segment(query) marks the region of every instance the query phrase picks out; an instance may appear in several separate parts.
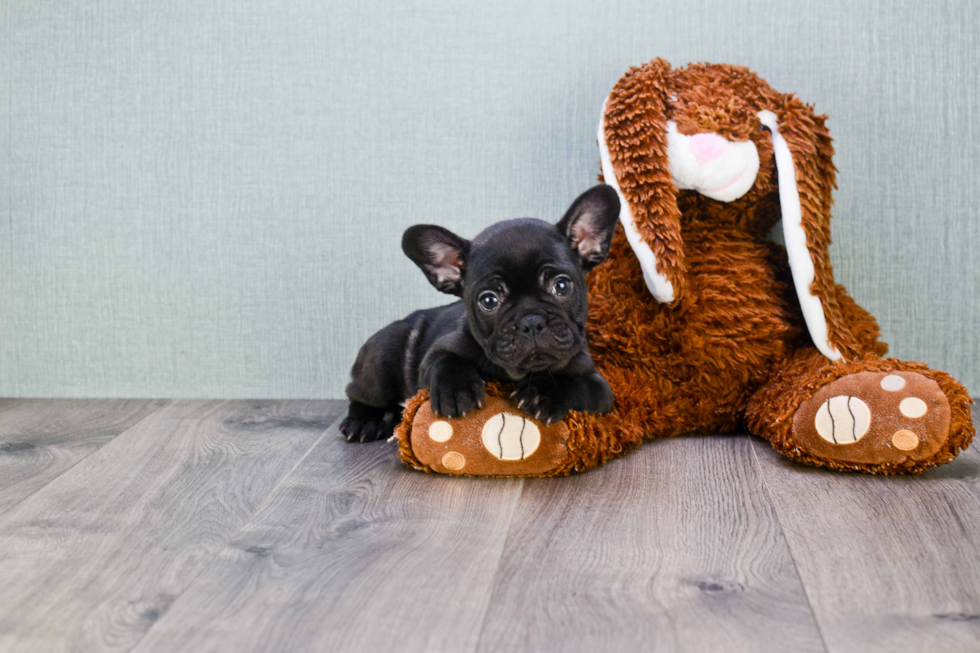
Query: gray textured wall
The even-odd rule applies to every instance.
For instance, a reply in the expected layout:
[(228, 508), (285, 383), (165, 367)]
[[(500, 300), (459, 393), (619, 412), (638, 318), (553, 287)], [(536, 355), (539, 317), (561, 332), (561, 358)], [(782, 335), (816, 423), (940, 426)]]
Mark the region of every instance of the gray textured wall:
[(370, 2), (235, 0), (1, 0), (0, 16), (0, 396), (161, 396), (340, 397), (357, 347), (373, 330), (415, 308), (444, 301), (399, 251), (400, 232), (411, 223), (437, 222), (470, 236), (491, 221), (522, 215), (555, 218), (597, 174), (595, 126), (602, 99), (625, 69), (660, 55), (675, 63), (720, 61), (747, 64), (782, 91), (793, 91), (831, 116), (839, 173), (833, 256), (838, 279), (878, 317), (894, 354), (947, 369), (980, 392), (980, 265), (976, 258), (980, 204), (980, 4), (972, 0), (894, 2), (742, 0), (499, 1), (463, 5), (445, 0)]

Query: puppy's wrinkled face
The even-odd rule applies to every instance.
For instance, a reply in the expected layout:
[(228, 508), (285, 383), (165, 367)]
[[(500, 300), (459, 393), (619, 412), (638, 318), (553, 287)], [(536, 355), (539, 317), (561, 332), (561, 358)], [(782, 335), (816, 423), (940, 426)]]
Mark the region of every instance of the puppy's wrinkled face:
[(533, 372), (562, 368), (583, 348), (587, 313), (587, 293), (584, 270), (578, 257), (555, 226), (539, 220), (519, 219), (496, 224), (481, 233), (473, 242), (464, 279), (464, 299), (472, 334), (484, 349), (488, 358), (516, 379)]
[(530, 373), (564, 368), (571, 359), (585, 348), (585, 326), (587, 315), (587, 291), (584, 274), (606, 258), (620, 209), (618, 195), (609, 185), (599, 185), (581, 194), (556, 225), (530, 218), (500, 222), (484, 230), (471, 242), (441, 227), (430, 225), (417, 225), (408, 229), (403, 238), (403, 250), (423, 271), (434, 286), (443, 292), (463, 296), (470, 333), (484, 351), (488, 360), (501, 368), (514, 380)]

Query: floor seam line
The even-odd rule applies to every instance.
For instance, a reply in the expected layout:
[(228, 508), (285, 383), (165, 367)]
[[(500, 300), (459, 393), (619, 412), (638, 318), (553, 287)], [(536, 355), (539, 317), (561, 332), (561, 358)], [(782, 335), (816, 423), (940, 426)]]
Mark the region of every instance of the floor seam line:
[(821, 624), (810, 597), (805, 583), (802, 578), (794, 551), (782, 523), (779, 512), (774, 500), (761, 466), (756, 447), (762, 444), (755, 442), (756, 436), (749, 435), (749, 444), (759, 477), (762, 485), (762, 489), (773, 512), (774, 519), (785, 544), (805, 599), (814, 621), (824, 651), (830, 652)]
[(498, 576), (506, 547), (511, 535), (511, 530), (513, 526), (517, 511), (519, 502), (525, 488), (527, 479), (522, 477), (513, 502), (513, 507), (510, 518), (508, 521), (506, 534), (501, 545), (494, 572), (493, 582), (489, 590), (485, 608), (482, 616), (480, 620), (480, 628), (473, 651), (479, 651), (481, 642), (484, 634), (489, 610), (492, 599), (498, 585)]

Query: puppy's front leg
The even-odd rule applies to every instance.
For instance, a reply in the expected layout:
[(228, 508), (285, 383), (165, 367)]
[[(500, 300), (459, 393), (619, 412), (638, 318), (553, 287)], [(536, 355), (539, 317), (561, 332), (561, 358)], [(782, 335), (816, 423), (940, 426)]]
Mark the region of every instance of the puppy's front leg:
[(603, 414), (611, 411), (614, 403), (614, 395), (608, 383), (595, 369), (590, 356), (585, 351), (574, 358), (566, 368), (560, 372), (531, 374), (520, 382), (514, 396), (520, 408), (529, 414), (550, 423), (563, 419), (570, 410)]
[(567, 393), (569, 401), (569, 410), (573, 410), (593, 413), (604, 414), (612, 410), (614, 402), (614, 395), (606, 379), (596, 372), (585, 376), (575, 378), (572, 386)]
[(519, 384), (514, 396), (519, 408), (531, 415), (548, 423), (554, 423), (566, 417), (569, 410), (603, 414), (609, 412), (613, 405), (613, 393), (607, 381), (596, 372), (585, 376), (571, 376), (563, 374), (549, 374), (530, 376), (526, 378)]
[(485, 391), (485, 383), (476, 366), (473, 362), (450, 352), (441, 352), (428, 362), (426, 379), (430, 392), (431, 407), (435, 413), (451, 418), (459, 417), (483, 405)]

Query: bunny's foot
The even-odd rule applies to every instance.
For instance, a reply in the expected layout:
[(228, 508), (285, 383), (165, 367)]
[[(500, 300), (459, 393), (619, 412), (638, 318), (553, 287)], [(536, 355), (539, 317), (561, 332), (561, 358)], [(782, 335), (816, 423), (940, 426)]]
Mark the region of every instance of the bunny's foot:
[(970, 443), (974, 432), (969, 407), (971, 401), (964, 388), (947, 374), (929, 369), (921, 364), (874, 357), (834, 364), (814, 355), (800, 358), (780, 373), (750, 401), (748, 416), (753, 431), (770, 440), (778, 451), (803, 462), (840, 469), (878, 473), (916, 473), (951, 460)]

